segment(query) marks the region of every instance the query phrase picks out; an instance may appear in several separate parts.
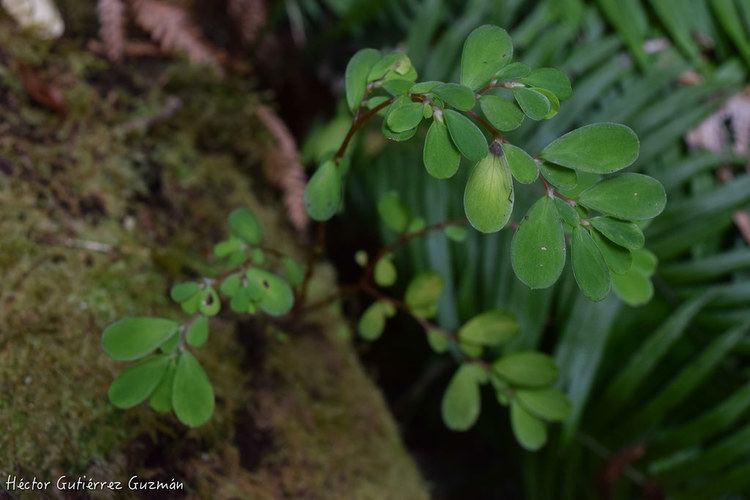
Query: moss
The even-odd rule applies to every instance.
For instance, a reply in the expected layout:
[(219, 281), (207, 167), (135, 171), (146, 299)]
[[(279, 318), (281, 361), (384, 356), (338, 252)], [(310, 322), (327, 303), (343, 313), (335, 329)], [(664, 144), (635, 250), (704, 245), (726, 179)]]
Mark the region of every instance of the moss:
[[(180, 64), (161, 63), (115, 75), (103, 62), (80, 50), (81, 42), (65, 39), (54, 47), (27, 43), (5, 22), (0, 22), (0, 125), (5, 126), (0, 141), (0, 387), (0, 472), (42, 477), (83, 474), (98, 479), (126, 480), (131, 474), (186, 480), (186, 487), (199, 496), (219, 498), (423, 498), (422, 480), (402, 446), (380, 394), (363, 372), (345, 335), (346, 322), (331, 310), (280, 332), (262, 321), (239, 324), (229, 317), (212, 321), (211, 340), (198, 354), (216, 388), (216, 417), (201, 429), (187, 430), (170, 416), (160, 416), (143, 407), (126, 412), (114, 410), (105, 399), (108, 385), (121, 366), (102, 355), (98, 338), (104, 326), (125, 314), (179, 315), (166, 296), (172, 282), (203, 270), (213, 243), (224, 236), (224, 217), (234, 206), (247, 205), (262, 218), (270, 245), (301, 257), (301, 251), (272, 195), (255, 174), (263, 136), (252, 112), (257, 98), (239, 79), (221, 82), (195, 77)], [(16, 74), (19, 60), (32, 65), (43, 79), (61, 87), (69, 114), (62, 118), (31, 102)], [(312, 296), (335, 286), (331, 267), (321, 266), (314, 275)], [(181, 110), (165, 121), (149, 122), (171, 96), (183, 102)], [(152, 81), (167, 81), (165, 87), (153, 88)]]

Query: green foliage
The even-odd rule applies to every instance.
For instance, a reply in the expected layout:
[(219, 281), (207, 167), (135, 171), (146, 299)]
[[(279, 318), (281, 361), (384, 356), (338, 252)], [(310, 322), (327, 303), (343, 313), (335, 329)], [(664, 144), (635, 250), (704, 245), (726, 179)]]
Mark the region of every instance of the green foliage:
[[(221, 292), (234, 312), (255, 314), (258, 310), (272, 316), (282, 316), (291, 311), (295, 301), (295, 292), (289, 283), (302, 284), (305, 274), (300, 264), (290, 257), (261, 247), (263, 231), (255, 216), (246, 208), (237, 208), (228, 216), (229, 238), (214, 246), (214, 253), (228, 268), (221, 277), (178, 283), (171, 288), (170, 296), (190, 317), (181, 324), (171, 319), (148, 317), (130, 317), (119, 320), (106, 328), (102, 335), (102, 349), (112, 358), (119, 361), (136, 360), (160, 351), (137, 364), (125, 368), (110, 386), (109, 398), (114, 406), (125, 409), (133, 407), (149, 399), (150, 406), (157, 412), (174, 411), (178, 419), (186, 425), (193, 427), (201, 426), (210, 419), (214, 410), (214, 396), (212, 384), (198, 360), (191, 353), (189, 348), (200, 348), (209, 340), (210, 318), (221, 312), (222, 302)], [(261, 267), (268, 265), (266, 253), (273, 257), (287, 279)]]

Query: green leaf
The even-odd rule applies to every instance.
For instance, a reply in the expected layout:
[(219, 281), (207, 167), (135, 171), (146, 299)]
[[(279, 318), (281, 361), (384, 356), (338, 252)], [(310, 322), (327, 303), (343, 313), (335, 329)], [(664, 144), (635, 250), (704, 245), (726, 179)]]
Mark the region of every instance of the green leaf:
[(404, 95), (409, 91), (413, 84), (413, 81), (403, 78), (394, 78), (385, 80), (383, 83), (382, 88), (390, 94), (394, 96)]
[(545, 354), (534, 351), (526, 351), (507, 354), (495, 361), (492, 366), (492, 370), (498, 375), (512, 384), (525, 387), (544, 387), (554, 383), (558, 374), (558, 370), (551, 357)]
[(151, 317), (127, 317), (108, 326), (104, 331), (102, 337), (102, 346), (105, 353), (115, 360), (122, 361), (138, 359), (150, 353), (166, 341), (177, 332), (179, 326), (176, 322), (167, 319)]
[(384, 120), (381, 127), (381, 131), (386, 138), (393, 141), (400, 142), (406, 141), (412, 138), (416, 133), (418, 129), (417, 127), (401, 132), (396, 132), (389, 128), (386, 121)]
[(570, 232), (572, 232), (580, 223), (580, 217), (576, 209), (564, 200), (555, 197), (555, 205), (561, 220), (567, 225)]
[(474, 107), (476, 100), (474, 92), (469, 88), (465, 86), (453, 83), (444, 83), (432, 89), (432, 93), (436, 95), (446, 102), (445, 103), (461, 111), (469, 111)]
[(374, 64), (368, 74), (367, 81), (370, 82), (382, 79), (386, 77), (390, 74), (401, 75), (406, 79), (413, 68), (410, 60), (406, 54), (399, 52), (392, 52), (382, 57), (379, 61)]
[(566, 134), (557, 139), (544, 148), (541, 154), (541, 158), (556, 164), (582, 171), (600, 174), (611, 173), (622, 169), (632, 164), (638, 157), (640, 144), (637, 136), (630, 128), (624, 125), (612, 123), (598, 123), (581, 127)]
[(511, 38), (505, 30), (493, 25), (484, 25), (477, 28), (470, 33), (464, 44), (461, 58), (460, 83), (474, 90), (489, 82), (499, 70), (509, 62), (513, 53), (513, 48)]
[(319, 221), (324, 221), (330, 219), (338, 210), (341, 203), (342, 195), (342, 185), (340, 177), (334, 162), (329, 160), (324, 163), (315, 173), (309, 181), (305, 189), (303, 199), (306, 211), (312, 219)]
[(221, 301), (216, 291), (213, 287), (208, 287), (202, 291), (202, 299), (199, 308), (200, 313), (207, 316), (214, 316), (221, 310)]
[(149, 399), (149, 404), (151, 408), (160, 413), (164, 413), (170, 411), (172, 408), (172, 392), (175, 369), (175, 364), (170, 360), (165, 373), (161, 380)]
[(241, 285), (241, 273), (232, 273), (225, 278), (220, 285), (219, 290), (228, 297), (232, 297), (237, 292)]
[(367, 78), (372, 68), (380, 59), (381, 55), (379, 51), (371, 48), (366, 48), (360, 50), (352, 56), (347, 66), (345, 74), (345, 80), (346, 96), (349, 109), (353, 112), (357, 110), (366, 92), (367, 82)]
[(445, 125), (441, 122), (437, 120), (433, 120), (428, 130), (424, 144), (423, 159), (425, 167), (428, 173), (434, 177), (440, 179), (444, 179), (452, 177), (457, 172), (460, 162), (460, 154), (450, 139), (448, 131)]
[(547, 98), (550, 104), (550, 109), (544, 117), (545, 120), (551, 119), (553, 117), (558, 113), (560, 106), (560, 102), (557, 96), (552, 92), (546, 89), (538, 88), (532, 88), (542, 94)]
[(515, 394), (520, 404), (533, 415), (548, 421), (561, 421), (565, 419), (569, 416), (571, 409), (571, 404), (567, 397), (560, 391), (556, 389), (543, 389), (539, 390), (518, 390)]
[(581, 193), (579, 200), (581, 204), (589, 208), (614, 217), (627, 220), (646, 220), (658, 216), (664, 209), (666, 202), (666, 195), (663, 187), (657, 180), (643, 174), (631, 173), (626, 173), (621, 175), (603, 180)]
[(426, 333), (428, 343), (433, 350), (434, 351), (439, 354), (447, 351), (449, 347), (450, 343), (448, 337), (446, 333), (440, 330), (436, 329), (429, 329)]
[(406, 229), (409, 222), (409, 214), (407, 208), (396, 191), (389, 191), (380, 197), (377, 207), (379, 215), (385, 224), (394, 231), (400, 233)]
[(478, 367), (468, 364), (462, 364), (454, 374), (450, 381), (442, 398), (441, 407), (442, 418), (446, 426), (453, 431), (466, 431), (474, 425), (481, 411), (480, 379), (477, 373)]
[(475, 162), (479, 161), (487, 155), (488, 149), (486, 138), (478, 127), (468, 118), (462, 114), (451, 109), (444, 109), (443, 116), (451, 138), (458, 150), (469, 160)]
[(218, 243), (214, 246), (214, 253), (217, 257), (222, 258), (239, 251), (243, 250), (243, 243), (239, 238), (230, 237), (229, 239), (222, 241)]
[(191, 323), (186, 332), (186, 340), (189, 345), (199, 348), (206, 343), (209, 333), (209, 324), (207, 316), (200, 316)]
[(502, 145), (503, 151), (513, 177), (520, 182), (525, 184), (529, 184), (535, 181), (540, 173), (535, 160), (522, 149), (508, 143)]
[(165, 355), (159, 355), (127, 368), (112, 382), (108, 392), (110, 402), (117, 408), (126, 409), (136, 406), (148, 398), (162, 379), (167, 369), (169, 357)]
[(413, 85), (409, 90), (409, 94), (424, 94), (430, 92), (434, 88), (442, 84), (442, 82), (436, 81), (426, 81), (424, 82), (420, 82)]
[(433, 317), (437, 312), (439, 301), (443, 291), (443, 279), (437, 272), (431, 271), (427, 271), (419, 274), (412, 279), (407, 288), (405, 294), (405, 302), (410, 309), (412, 313), (419, 317), (426, 318)]
[(498, 96), (490, 95), (483, 95), (479, 101), (482, 112), (492, 126), (501, 131), (510, 131), (519, 127), (523, 121), (524, 115), (521, 109), (512, 101)]
[(410, 221), (406, 229), (406, 232), (415, 232), (420, 231), (426, 227), (426, 221), (421, 217), (416, 217)]
[(552, 198), (544, 196), (531, 207), (513, 237), (511, 245), (511, 261), (514, 272), (523, 283), (533, 289), (549, 287), (556, 282), (562, 272), (565, 263), (566, 251), (563, 228)]
[(480, 232), (489, 233), (498, 231), (506, 225), (512, 213), (514, 201), (513, 183), (510, 169), (502, 157), (489, 153), (473, 167), (466, 184), (464, 194), (464, 209), (467, 217), (472, 226)]
[(499, 345), (508, 341), (515, 337), (519, 331), (519, 327), (518, 323), (514, 317), (506, 312), (501, 310), (492, 310), (480, 314), (474, 317), (463, 325), (459, 330), (457, 335), (460, 341), (485, 346), (494, 346)]
[(185, 301), (192, 297), (200, 291), (200, 287), (198, 283), (192, 282), (185, 282), (176, 284), (171, 288), (170, 293), (170, 297), (176, 302), (180, 303)]
[(571, 169), (546, 162), (541, 162), (540, 169), (542, 176), (552, 185), (561, 190), (574, 188), (578, 181), (578, 177), (576, 171)]
[(530, 67), (524, 63), (518, 62), (514, 62), (505, 66), (495, 74), (495, 79), (500, 82), (515, 80), (528, 76), (531, 72)]
[(601, 236), (597, 231), (594, 230), (590, 233), (608, 268), (615, 274), (624, 274), (629, 270), (632, 264), (632, 256), (629, 250), (621, 246), (615, 244), (609, 240)]
[(360, 318), (358, 325), (358, 333), (364, 340), (373, 341), (380, 337), (384, 331), (386, 320), (385, 310), (382, 302), (374, 302), (367, 308)]
[(387, 287), (391, 286), (396, 282), (397, 276), (397, 271), (392, 259), (386, 257), (379, 260), (375, 266), (374, 271), (374, 279), (377, 284), (382, 287)]
[(254, 248), (251, 252), (251, 260), (253, 264), (258, 265), (263, 265), (266, 261), (266, 257), (265, 253), (262, 249), (258, 248)]
[(546, 427), (542, 421), (528, 412), (515, 398), (511, 403), (511, 408), (510, 412), (511, 418), (511, 426), (517, 440), (522, 447), (530, 451), (535, 451), (539, 449), (546, 443), (547, 437)]
[(550, 111), (551, 107), (549, 99), (542, 93), (533, 89), (525, 87), (515, 87), (512, 89), (513, 95), (524, 114), (531, 119), (536, 121), (544, 119)]
[(454, 225), (447, 226), (444, 230), (444, 232), (449, 239), (456, 242), (461, 242), (465, 241), (468, 232), (466, 227), (462, 225)]
[(391, 109), (388, 114), (386, 120), (388, 126), (393, 132), (400, 133), (408, 131), (418, 126), (423, 118), (423, 104), (416, 102), (407, 102)]
[(530, 74), (521, 78), (521, 82), (530, 86), (548, 90), (552, 92), (559, 100), (564, 100), (570, 97), (572, 93), (571, 83), (566, 74), (555, 68), (539, 68), (530, 72)]
[(242, 207), (236, 209), (231, 212), (228, 218), (228, 222), (230, 233), (241, 240), (251, 244), (259, 244), (262, 238), (262, 230), (259, 223), (251, 211), (246, 208)]
[(173, 382), (172, 405), (176, 415), (181, 422), (191, 427), (197, 427), (207, 422), (212, 416), (215, 404), (213, 388), (205, 372), (200, 364), (190, 352), (184, 351), (178, 359)]
[(293, 291), (287, 282), (282, 278), (274, 274), (264, 270), (256, 268), (249, 268), (246, 273), (247, 280), (249, 289), (253, 298), (257, 298), (256, 302), (259, 308), (266, 313), (273, 316), (280, 316), (289, 312), (294, 304), (294, 295)]
[(572, 267), (575, 279), (583, 293), (590, 299), (594, 301), (602, 300), (609, 292), (611, 283), (609, 271), (602, 255), (588, 231), (579, 224), (573, 232), (573, 238), (571, 242), (571, 255)]
[(284, 256), (281, 261), (284, 275), (290, 284), (294, 286), (302, 284), (304, 280), (305, 271), (302, 265), (295, 259), (289, 256)]
[(639, 226), (634, 223), (621, 221), (606, 217), (600, 216), (589, 219), (592, 226), (604, 236), (614, 243), (631, 250), (635, 250), (643, 247), (645, 240), (643, 233)]
[(618, 297), (628, 304), (633, 307), (642, 305), (650, 301), (653, 296), (654, 290), (649, 276), (639, 269), (633, 263), (629, 271), (622, 275), (612, 274), (612, 280), (613, 288)]

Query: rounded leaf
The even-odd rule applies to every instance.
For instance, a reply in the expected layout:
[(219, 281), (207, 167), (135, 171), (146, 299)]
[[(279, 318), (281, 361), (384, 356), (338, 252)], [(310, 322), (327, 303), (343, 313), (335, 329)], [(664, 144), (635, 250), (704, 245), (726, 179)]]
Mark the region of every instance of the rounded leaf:
[(578, 181), (578, 176), (575, 170), (553, 164), (546, 162), (541, 162), (540, 170), (543, 177), (551, 184), (560, 190), (571, 189), (575, 187)]
[(434, 177), (440, 179), (444, 179), (452, 177), (457, 171), (460, 163), (460, 154), (451, 140), (446, 126), (441, 122), (437, 120), (433, 120), (428, 130), (424, 144), (423, 155), (423, 159), (425, 167), (428, 173)]
[(358, 323), (358, 333), (364, 340), (373, 341), (380, 337), (384, 331), (386, 320), (386, 315), (383, 306), (380, 302), (375, 302), (368, 307), (362, 315)]
[(536, 162), (526, 151), (511, 144), (506, 143), (501, 146), (513, 177), (520, 182), (525, 184), (529, 184), (533, 182), (537, 179), (539, 172)]
[(160, 413), (164, 413), (170, 411), (172, 408), (172, 393), (175, 368), (175, 364), (170, 360), (165, 373), (161, 380), (149, 399), (149, 404), (152, 409)]
[(366, 91), (367, 82), (367, 78), (373, 66), (380, 60), (381, 56), (380, 51), (370, 48), (366, 48), (360, 50), (354, 54), (347, 65), (345, 76), (345, 83), (347, 103), (350, 110), (354, 111), (358, 109)]
[(629, 305), (635, 307), (648, 303), (653, 296), (654, 292), (653, 284), (648, 276), (633, 265), (629, 271), (621, 275), (616, 274), (612, 276), (613, 289), (619, 298)]
[(560, 391), (556, 389), (542, 389), (540, 390), (520, 390), (516, 391), (516, 396), (523, 407), (535, 416), (548, 421), (561, 421), (565, 419), (569, 416), (571, 409), (571, 404), (568, 398)]
[(450, 345), (449, 337), (450, 336), (440, 329), (431, 329), (427, 330), (426, 334), (428, 343), (433, 350), (434, 351), (439, 354), (447, 351)]
[(615, 244), (602, 236), (597, 231), (592, 230), (590, 234), (601, 254), (607, 266), (613, 274), (624, 274), (629, 270), (632, 264), (632, 256), (629, 250), (621, 246)]
[(186, 301), (192, 297), (200, 291), (200, 285), (195, 282), (184, 282), (176, 284), (171, 288), (170, 293), (170, 297), (176, 302), (180, 303)]
[(553, 199), (545, 195), (532, 205), (513, 237), (511, 245), (511, 261), (514, 272), (520, 280), (532, 289), (549, 287), (556, 282), (562, 272), (565, 262), (566, 250), (563, 227), (558, 215)]
[(658, 216), (663, 210), (666, 204), (666, 193), (660, 182), (653, 178), (642, 174), (632, 173), (627, 173), (603, 180), (581, 193), (579, 201), (582, 205), (607, 215), (626, 220), (647, 220)]
[(187, 329), (186, 334), (186, 340), (189, 345), (196, 347), (201, 347), (207, 341), (209, 333), (209, 324), (207, 316), (200, 316), (194, 320)]
[(515, 80), (528, 76), (531, 72), (530, 67), (524, 63), (518, 62), (514, 62), (505, 66), (495, 74), (495, 79), (501, 82)]
[(519, 331), (519, 327), (518, 323), (514, 317), (506, 312), (501, 310), (492, 310), (480, 314), (472, 318), (461, 327), (458, 332), (458, 338), (462, 342), (486, 346), (495, 346), (507, 342), (517, 335)]
[(239, 239), (251, 244), (259, 244), (262, 238), (262, 230), (260, 225), (256, 218), (249, 209), (241, 207), (232, 211), (228, 218), (228, 223), (231, 234)]
[(177, 332), (179, 326), (176, 322), (167, 319), (151, 317), (129, 317), (120, 320), (108, 326), (104, 331), (102, 337), (102, 346), (105, 353), (116, 360), (122, 361), (138, 359), (150, 353), (165, 342)]
[(304, 280), (305, 272), (303, 266), (295, 259), (288, 256), (284, 256), (281, 261), (284, 274), (289, 283), (295, 286), (300, 285)]
[(178, 359), (174, 377), (172, 395), (172, 406), (178, 419), (183, 423), (191, 427), (197, 427), (207, 422), (212, 416), (215, 404), (213, 388), (205, 372), (200, 364), (190, 352), (184, 351)]
[(552, 384), (557, 378), (558, 370), (551, 357), (545, 354), (534, 351), (526, 351), (507, 354), (495, 361), (492, 366), (493, 371), (498, 375), (512, 384), (527, 387), (543, 387)]
[(591, 300), (598, 301), (606, 297), (609, 292), (611, 284), (610, 273), (602, 255), (588, 231), (580, 225), (574, 229), (571, 245), (571, 255), (572, 267), (575, 279), (583, 293)]
[(388, 126), (393, 132), (400, 133), (408, 131), (418, 126), (423, 118), (423, 105), (418, 102), (407, 102), (391, 109), (388, 114), (386, 120)]
[(169, 357), (165, 355), (159, 355), (127, 368), (112, 382), (108, 392), (109, 401), (117, 408), (126, 409), (134, 407), (144, 401), (153, 393), (165, 374), (169, 361)]
[(533, 120), (538, 121), (546, 118), (551, 109), (551, 104), (548, 98), (542, 93), (534, 89), (523, 87), (515, 87), (512, 89), (513, 95), (524, 114)]
[(483, 25), (472, 31), (467, 38), (464, 44), (461, 58), (460, 83), (474, 90), (489, 82), (499, 70), (509, 62), (513, 53), (513, 48), (511, 38), (505, 30), (493, 25)]
[(645, 240), (643, 233), (639, 226), (634, 223), (616, 220), (608, 217), (600, 216), (589, 219), (592, 226), (604, 236), (614, 243), (631, 250), (635, 250), (643, 247)]
[(572, 93), (571, 83), (567, 75), (558, 69), (554, 68), (539, 68), (532, 71), (528, 75), (521, 78), (521, 82), (530, 86), (545, 89), (551, 92), (560, 100), (564, 100), (570, 97)]
[(443, 116), (451, 138), (456, 147), (465, 157), (471, 161), (477, 162), (486, 156), (488, 152), (488, 147), (486, 139), (484, 135), (478, 127), (468, 118), (462, 114), (451, 109), (444, 109)]
[(280, 316), (289, 312), (294, 304), (294, 293), (289, 284), (282, 278), (274, 274), (264, 270), (256, 268), (249, 268), (246, 273), (246, 277), (251, 295), (261, 310), (272, 316)]
[(202, 299), (199, 308), (200, 313), (207, 316), (214, 316), (221, 310), (221, 301), (217, 292), (212, 286), (207, 288), (202, 291)]
[(396, 232), (402, 232), (406, 229), (409, 222), (409, 214), (407, 208), (396, 191), (389, 191), (380, 197), (377, 205), (378, 213), (385, 224), (390, 228)]
[(305, 208), (310, 217), (318, 221), (324, 221), (329, 219), (338, 211), (342, 197), (342, 189), (341, 180), (334, 161), (326, 161), (315, 173), (309, 181), (305, 189), (303, 199)]
[(480, 107), (485, 117), (491, 125), (501, 131), (510, 131), (519, 127), (523, 121), (524, 115), (521, 109), (513, 102), (498, 96), (490, 95), (483, 95), (480, 99)]
[(473, 167), (466, 184), (464, 194), (464, 209), (467, 217), (472, 226), (481, 232), (488, 233), (499, 231), (507, 224), (512, 213), (514, 201), (513, 181), (509, 167), (502, 156), (489, 153)]
[(469, 111), (474, 107), (476, 100), (475, 94), (471, 89), (465, 86), (453, 83), (444, 83), (433, 88), (431, 92), (439, 97), (448, 105), (462, 111)]
[(441, 407), (442, 418), (446, 426), (453, 431), (466, 431), (475, 424), (481, 410), (480, 380), (476, 373), (477, 367), (469, 364), (462, 364), (454, 374), (450, 381), (442, 398)]
[(510, 412), (511, 418), (511, 426), (517, 440), (521, 446), (530, 451), (535, 451), (539, 449), (546, 443), (547, 437), (546, 427), (542, 421), (528, 412), (515, 398), (511, 403), (511, 408)]
[(437, 312), (439, 301), (443, 291), (443, 279), (437, 272), (431, 271), (427, 271), (419, 274), (413, 278), (406, 289), (404, 301), (410, 309), (413, 314), (419, 317), (426, 318), (433, 317)]
[(581, 127), (566, 134), (557, 139), (544, 148), (541, 154), (541, 158), (556, 164), (582, 171), (600, 174), (611, 173), (622, 169), (632, 164), (638, 157), (640, 144), (637, 136), (630, 128), (624, 125), (613, 123), (598, 123)]
[(374, 282), (380, 286), (385, 287), (391, 286), (396, 282), (397, 276), (397, 271), (395, 266), (390, 258), (382, 258), (376, 263), (374, 270)]
[(454, 225), (447, 226), (444, 230), (445, 235), (451, 240), (457, 242), (461, 242), (465, 241), (468, 232), (466, 227), (462, 225)]

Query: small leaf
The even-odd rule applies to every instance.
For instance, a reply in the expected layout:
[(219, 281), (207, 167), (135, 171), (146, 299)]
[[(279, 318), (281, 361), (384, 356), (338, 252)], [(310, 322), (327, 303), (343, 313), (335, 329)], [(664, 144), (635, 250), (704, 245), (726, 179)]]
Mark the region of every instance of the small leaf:
[(452, 177), (458, 169), (460, 162), (460, 153), (453, 144), (449, 136), (448, 130), (443, 123), (437, 120), (433, 120), (428, 130), (424, 144), (423, 157), (424, 164), (428, 173), (434, 177), (440, 179), (444, 179)]
[(209, 324), (207, 316), (200, 316), (191, 323), (186, 332), (186, 340), (188, 344), (197, 348), (201, 347), (207, 341), (209, 333)]
[(198, 311), (203, 299), (203, 293), (197, 293), (185, 301), (181, 303), (181, 307), (184, 312), (188, 314), (194, 314)]
[(436, 329), (429, 329), (426, 333), (428, 343), (433, 350), (434, 351), (439, 354), (447, 351), (449, 347), (450, 343), (448, 337), (446, 333), (440, 330)]
[(217, 257), (222, 258), (227, 256), (235, 252), (239, 251), (243, 249), (243, 243), (239, 238), (230, 237), (229, 239), (222, 241), (218, 243), (214, 246), (214, 253)]
[(502, 145), (503, 151), (513, 177), (520, 182), (525, 184), (529, 184), (535, 181), (539, 174), (539, 170), (534, 159), (530, 156), (522, 149), (508, 143)]
[(464, 194), (464, 209), (467, 217), (472, 226), (481, 232), (488, 233), (499, 231), (507, 224), (512, 213), (514, 201), (513, 183), (510, 169), (502, 157), (489, 153), (473, 167), (466, 184)]
[(524, 63), (518, 62), (514, 62), (507, 65), (495, 74), (495, 79), (500, 82), (515, 80), (528, 76), (531, 72), (530, 67)]
[(418, 102), (407, 102), (390, 110), (386, 119), (388, 126), (393, 132), (400, 133), (408, 131), (418, 126), (423, 118), (423, 105)]
[(104, 331), (102, 337), (102, 346), (105, 353), (115, 360), (122, 361), (138, 359), (153, 351), (177, 332), (179, 326), (176, 322), (167, 319), (151, 317), (129, 317), (120, 320), (108, 326)]
[(539, 449), (546, 443), (547, 437), (546, 427), (542, 421), (525, 410), (518, 401), (514, 399), (511, 403), (511, 426), (517, 440), (522, 447), (530, 451), (535, 451)]
[(645, 304), (650, 301), (654, 293), (653, 285), (649, 277), (633, 265), (631, 265), (631, 269), (623, 275), (614, 274), (612, 277), (613, 288), (618, 297), (631, 306), (635, 307)]
[(380, 197), (377, 207), (379, 215), (385, 224), (394, 231), (399, 233), (405, 230), (409, 221), (409, 214), (407, 208), (400, 198), (398, 192), (394, 191), (389, 191)]
[(387, 80), (383, 82), (382, 88), (390, 94), (396, 96), (403, 95), (407, 93), (413, 85), (413, 82), (407, 79), (401, 78), (392, 78)]
[(615, 244), (602, 236), (595, 230), (590, 233), (606, 264), (613, 274), (624, 274), (630, 269), (632, 262), (632, 257), (629, 250), (621, 246)]
[(390, 73), (394, 73), (397, 75), (402, 75), (405, 79), (412, 68), (411, 62), (406, 54), (399, 52), (392, 52), (382, 57), (379, 61), (374, 64), (368, 74), (367, 81), (370, 82), (384, 78)]
[(346, 95), (348, 106), (351, 111), (358, 109), (366, 91), (367, 83), (367, 78), (372, 68), (380, 59), (381, 55), (379, 51), (371, 48), (366, 48), (360, 50), (354, 54), (347, 65), (345, 76), (345, 81)]
[(231, 212), (228, 218), (228, 223), (231, 234), (236, 237), (250, 244), (258, 244), (262, 239), (262, 232), (260, 224), (249, 209), (242, 207), (236, 209)]
[(342, 195), (342, 187), (340, 177), (334, 162), (329, 160), (324, 163), (315, 173), (309, 181), (305, 189), (303, 198), (306, 211), (314, 220), (323, 221), (330, 219), (338, 210), (341, 203)]
[(551, 357), (545, 354), (534, 351), (527, 351), (523, 352), (516, 352), (505, 355), (493, 363), (492, 368), (495, 373), (511, 383), (515, 385), (526, 387), (544, 387), (554, 383), (558, 374), (558, 370)]
[(169, 361), (169, 357), (165, 355), (159, 355), (127, 368), (112, 382), (108, 392), (109, 401), (117, 408), (126, 409), (134, 407), (147, 399), (157, 387), (165, 374)]
[(551, 184), (557, 188), (562, 189), (570, 189), (575, 187), (577, 183), (577, 175), (576, 171), (571, 169), (546, 162), (541, 162), (540, 170), (543, 177)]
[(590, 224), (604, 236), (614, 243), (631, 250), (635, 250), (643, 247), (645, 240), (642, 230), (636, 224), (612, 219), (608, 217), (599, 216), (590, 219)]
[(173, 382), (172, 405), (176, 415), (181, 422), (191, 427), (197, 427), (207, 422), (212, 416), (215, 404), (213, 388), (205, 372), (200, 364), (190, 352), (184, 350), (178, 359)]
[(253, 264), (258, 265), (262, 265), (266, 262), (266, 258), (265, 253), (262, 249), (258, 248), (254, 248), (251, 252), (251, 260)]
[(657, 180), (643, 174), (631, 173), (626, 173), (602, 181), (581, 193), (579, 200), (581, 204), (589, 208), (614, 217), (627, 220), (646, 220), (658, 216), (664, 209), (666, 202), (666, 196), (663, 186)]
[(484, 115), (491, 124), (500, 131), (510, 131), (519, 127), (523, 121), (524, 115), (521, 109), (513, 102), (498, 96), (490, 95), (483, 95), (480, 99), (480, 107)]
[(450, 109), (444, 109), (443, 114), (451, 139), (459, 151), (470, 161), (477, 162), (486, 156), (488, 152), (487, 140), (481, 131), (471, 120), (460, 113)]
[(294, 294), (288, 283), (282, 278), (274, 274), (264, 270), (256, 268), (249, 268), (246, 273), (246, 276), (250, 293), (253, 298), (257, 297), (256, 301), (259, 308), (266, 313), (273, 316), (280, 316), (289, 312), (294, 304)]
[(216, 291), (213, 287), (207, 287), (202, 293), (202, 299), (199, 308), (200, 313), (207, 316), (214, 316), (221, 310), (221, 301)]
[(513, 95), (524, 114), (531, 119), (536, 121), (544, 119), (549, 114), (551, 107), (550, 101), (544, 94), (536, 90), (525, 87), (515, 87), (512, 89)]
[(541, 154), (542, 158), (553, 163), (581, 171), (602, 174), (611, 173), (629, 166), (637, 159), (639, 151), (639, 140), (635, 133), (628, 127), (620, 124), (610, 123), (598, 123), (581, 127), (562, 136), (545, 147)]
[(460, 83), (474, 90), (489, 82), (498, 71), (510, 61), (513, 51), (511, 38), (505, 30), (493, 25), (485, 25), (477, 28), (471, 32), (464, 43), (461, 60)]
[(569, 416), (571, 409), (571, 404), (568, 398), (560, 391), (556, 389), (542, 389), (540, 390), (518, 390), (516, 393), (519, 403), (527, 410), (535, 416), (548, 421), (560, 421), (564, 420)]
[(374, 267), (374, 279), (375, 283), (382, 287), (387, 287), (391, 286), (396, 282), (397, 276), (396, 268), (393, 262), (390, 258), (381, 258)]
[(412, 279), (407, 288), (405, 294), (405, 301), (412, 313), (419, 317), (426, 318), (433, 317), (437, 312), (439, 301), (443, 291), (443, 281), (441, 276), (437, 272), (431, 271), (427, 271), (419, 274)]
[(465, 86), (453, 83), (444, 83), (432, 89), (432, 92), (443, 100), (447, 104), (461, 111), (469, 111), (474, 107), (476, 100), (474, 92), (469, 88)]
[(532, 289), (549, 287), (556, 282), (562, 272), (565, 263), (566, 251), (563, 228), (553, 200), (545, 195), (531, 207), (513, 237), (511, 245), (511, 261), (513, 269), (520, 280)]
[(176, 302), (180, 303), (185, 301), (192, 297), (200, 291), (200, 287), (198, 283), (194, 282), (185, 282), (176, 284), (171, 288), (170, 293), (170, 297)]
[(548, 90), (534, 87), (534, 90), (544, 95), (548, 100), (550, 104), (550, 109), (544, 117), (545, 120), (551, 119), (553, 117), (558, 113), (560, 106), (560, 102), (558, 98), (555, 94)]
[(386, 121), (384, 120), (381, 127), (381, 131), (386, 139), (398, 142), (402, 142), (411, 139), (415, 135), (417, 131), (417, 127), (401, 132), (396, 132), (389, 128)]
[(555, 68), (539, 68), (530, 72), (528, 76), (522, 77), (520, 81), (523, 83), (533, 87), (537, 87), (551, 91), (559, 100), (564, 100), (570, 97), (572, 93), (571, 83), (568, 77), (561, 71)]
[(175, 369), (175, 364), (170, 361), (166, 370), (166, 371), (161, 380), (149, 399), (149, 404), (151, 408), (160, 413), (164, 413), (170, 411), (172, 408), (172, 391)]
[(576, 209), (562, 199), (555, 198), (555, 205), (560, 218), (568, 227), (571, 233), (580, 223), (580, 217)]
[(465, 241), (468, 232), (466, 227), (462, 225), (454, 225), (447, 226), (444, 230), (444, 232), (449, 239), (456, 242), (461, 242)]
[(588, 231), (580, 225), (574, 229), (571, 245), (571, 259), (574, 276), (579, 287), (588, 298), (594, 301), (599, 301), (606, 297), (609, 292), (611, 283), (609, 271), (602, 255)]
[(426, 227), (426, 221), (421, 217), (416, 217), (410, 221), (406, 229), (406, 232), (415, 232), (420, 231)]
[(454, 431), (465, 431), (472, 427), (480, 414), (481, 408), (480, 380), (477, 375), (475, 365), (462, 364), (454, 374), (450, 381), (442, 398), (441, 409), (443, 421), (448, 428)]
[(237, 292), (241, 285), (241, 273), (232, 273), (225, 278), (221, 283), (219, 288), (222, 293), (229, 297), (231, 297)]
[(297, 286), (303, 283), (305, 274), (305, 271), (301, 264), (295, 259), (289, 256), (284, 256), (281, 261), (284, 275), (291, 285)]
[(413, 85), (409, 90), (409, 94), (424, 94), (430, 92), (434, 88), (442, 84), (442, 82), (436, 81), (426, 81), (424, 82), (420, 82)]
[(460, 341), (485, 346), (494, 346), (499, 345), (508, 341), (517, 335), (519, 331), (519, 325), (514, 317), (502, 310), (492, 310), (480, 314), (474, 317), (462, 326), (458, 332), (458, 337)]
[(386, 320), (385, 310), (380, 302), (375, 302), (369, 306), (362, 315), (358, 323), (358, 333), (364, 340), (373, 341), (380, 337), (384, 331)]

